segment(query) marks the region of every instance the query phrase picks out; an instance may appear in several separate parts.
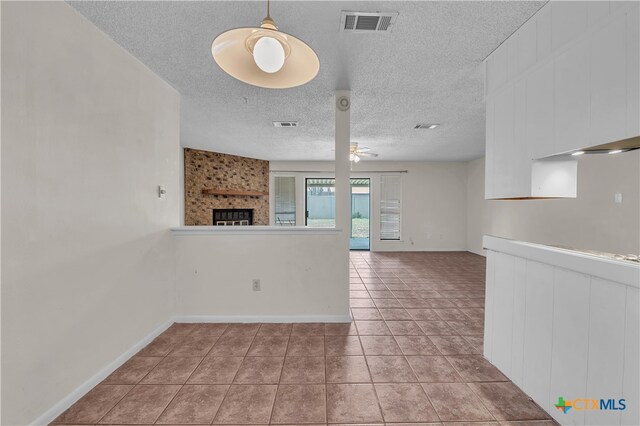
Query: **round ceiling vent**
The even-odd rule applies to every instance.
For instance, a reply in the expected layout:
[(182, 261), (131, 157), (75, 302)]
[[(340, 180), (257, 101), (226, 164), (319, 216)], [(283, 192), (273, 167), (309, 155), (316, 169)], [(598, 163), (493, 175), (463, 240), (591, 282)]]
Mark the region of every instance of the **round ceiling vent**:
[(346, 96), (341, 96), (337, 101), (337, 108), (341, 111), (347, 111), (350, 107), (350, 99)]

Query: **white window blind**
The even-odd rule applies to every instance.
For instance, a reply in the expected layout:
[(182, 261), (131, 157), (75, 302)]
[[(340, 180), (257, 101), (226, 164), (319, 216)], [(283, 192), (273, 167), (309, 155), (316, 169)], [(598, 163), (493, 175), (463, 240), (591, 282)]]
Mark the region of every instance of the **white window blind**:
[(285, 226), (294, 226), (296, 222), (295, 182), (295, 177), (283, 176), (276, 176), (274, 179), (274, 186), (275, 194), (274, 198), (275, 204), (275, 224)]
[(401, 208), (401, 175), (381, 175), (380, 220), (380, 240), (400, 240)]

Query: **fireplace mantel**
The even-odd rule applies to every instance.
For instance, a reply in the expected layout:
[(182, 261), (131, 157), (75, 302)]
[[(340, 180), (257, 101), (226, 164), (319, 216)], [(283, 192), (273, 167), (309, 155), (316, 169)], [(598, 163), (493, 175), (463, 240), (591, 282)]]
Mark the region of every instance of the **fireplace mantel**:
[(247, 190), (237, 190), (215, 189), (203, 189), (202, 192), (203, 195), (214, 195), (237, 196), (269, 196), (268, 192)]

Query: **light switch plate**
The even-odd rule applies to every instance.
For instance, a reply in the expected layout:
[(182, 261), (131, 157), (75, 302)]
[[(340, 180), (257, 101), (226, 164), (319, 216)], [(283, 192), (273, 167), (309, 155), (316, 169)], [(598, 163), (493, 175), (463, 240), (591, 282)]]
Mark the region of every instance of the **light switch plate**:
[(621, 193), (615, 193), (614, 198), (614, 202), (618, 204), (621, 204), (623, 201), (623, 194)]
[(166, 188), (162, 185), (158, 185), (158, 197), (161, 198), (161, 199), (166, 197)]

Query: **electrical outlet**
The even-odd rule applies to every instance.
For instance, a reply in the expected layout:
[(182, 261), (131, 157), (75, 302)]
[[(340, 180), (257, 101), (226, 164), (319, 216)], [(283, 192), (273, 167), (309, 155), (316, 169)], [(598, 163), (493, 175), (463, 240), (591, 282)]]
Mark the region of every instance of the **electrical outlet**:
[(261, 287), (260, 280), (258, 279), (253, 279), (252, 283), (252, 287), (253, 291), (261, 291)]

